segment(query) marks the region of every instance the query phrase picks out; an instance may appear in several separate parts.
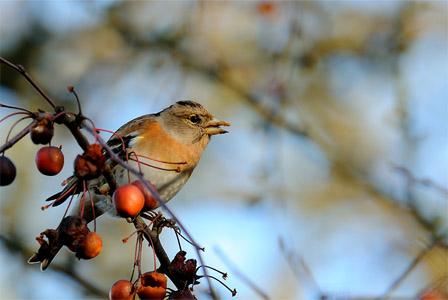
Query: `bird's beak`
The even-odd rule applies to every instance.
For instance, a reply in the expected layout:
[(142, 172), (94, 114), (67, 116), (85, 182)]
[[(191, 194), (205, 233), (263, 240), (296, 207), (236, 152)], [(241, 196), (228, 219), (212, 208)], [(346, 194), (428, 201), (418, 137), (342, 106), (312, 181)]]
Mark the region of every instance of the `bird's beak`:
[(230, 124), (226, 122), (218, 120), (219, 119), (213, 118), (205, 124), (205, 128), (204, 130), (206, 134), (210, 135), (223, 134), (229, 132), (219, 127), (220, 126), (230, 126)]

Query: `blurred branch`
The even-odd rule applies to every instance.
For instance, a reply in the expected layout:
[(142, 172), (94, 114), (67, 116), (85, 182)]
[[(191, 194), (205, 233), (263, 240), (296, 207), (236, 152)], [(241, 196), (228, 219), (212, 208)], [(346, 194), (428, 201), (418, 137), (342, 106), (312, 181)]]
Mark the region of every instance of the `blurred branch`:
[(287, 262), (292, 271), (299, 281), (305, 283), (303, 287), (305, 289), (310, 289), (312, 292), (306, 297), (314, 298), (319, 297), (317, 298), (323, 299), (327, 297), (321, 290), (318, 285), (316, 281), (309, 268), (302, 257), (301, 257), (292, 249), (287, 249), (284, 239), (280, 237), (279, 240), (279, 247)]
[(279, 127), (283, 128), (296, 135), (302, 137), (309, 137), (307, 132), (305, 130), (290, 122), (280, 114), (273, 114), (271, 110), (267, 109), (261, 105), (256, 96), (244, 90), (228, 79), (223, 76), (226, 70), (224, 67), (216, 68), (208, 68), (195, 63), (193, 60), (185, 56), (180, 56), (177, 52), (175, 57), (181, 57), (184, 66), (206, 75), (213, 80), (223, 85), (237, 94), (243, 99), (261, 116), (266, 120)]
[(216, 247), (215, 251), (218, 255), (224, 262), (228, 268), (248, 286), (257, 294), (263, 299), (268, 300), (270, 299), (268, 295), (259, 287), (248, 277), (239, 270), (224, 253), (220, 248)]
[[(182, 37), (174, 34), (169, 40), (165, 37), (151, 39), (150, 41), (144, 40), (136, 35), (130, 42), (135, 48), (144, 49), (158, 50), (169, 53), (173, 58), (178, 60), (185, 68), (207, 77), (214, 81), (216, 84), (220, 84), (229, 89), (237, 94), (243, 99), (262, 117), (266, 120), (287, 131), (299, 137), (309, 139), (315, 141), (316, 139), (311, 136), (308, 131), (287, 120), (281, 113), (274, 113), (269, 109), (263, 106), (261, 102), (256, 95), (246, 90), (225, 76), (226, 72), (231, 68), (221, 64), (217, 64), (209, 66), (201, 63), (186, 51), (182, 51)], [(371, 55), (370, 50), (366, 48), (364, 43), (353, 42), (351, 38), (340, 38), (328, 38), (316, 41), (307, 52), (295, 57), (291, 54), (292, 64), (298, 58), (302, 61), (302, 65), (306, 68), (311, 68), (315, 66), (318, 61), (331, 53), (344, 52), (350, 52), (368, 56)], [(401, 210), (403, 210), (403, 206), (399, 205), (400, 201), (390, 194), (385, 193), (371, 182), (364, 173), (359, 171), (348, 163), (341, 161), (329, 156), (328, 158), (332, 166), (345, 170), (352, 177), (357, 179), (357, 182), (367, 190), (384, 198)], [(403, 52), (403, 41), (398, 41), (404, 38), (398, 31), (390, 37), (391, 41), (395, 46), (389, 54), (394, 57)], [(434, 236), (437, 236), (435, 227), (419, 216), (414, 209), (412, 213), (419, 223)], [(404, 5), (402, 14), (399, 14), (401, 18), (409, 19), (416, 10), (416, 5)], [(120, 24), (123, 35), (130, 32), (125, 28), (126, 24)]]
[(55, 110), (57, 106), (55, 104), (35, 82), (29, 75), (26, 71), (24, 67), (20, 65), (16, 65), (1, 57), (0, 58), (0, 64), (4, 64), (20, 73), (41, 95)]
[(377, 300), (381, 300), (389, 298), (391, 293), (398, 287), (401, 283), (410, 273), (422, 260), (427, 254), (433, 250), (436, 246), (441, 245), (442, 241), (442, 237), (438, 237), (440, 238), (435, 239), (432, 243), (417, 256), (405, 270), (392, 284), (387, 290), (384, 294), (377, 298)]
[(448, 195), (448, 189), (436, 184), (432, 181), (429, 179), (419, 179), (413, 175), (411, 171), (408, 169), (402, 166), (395, 165), (394, 168), (396, 170), (400, 173), (407, 179), (409, 183), (419, 184), (426, 187), (434, 189), (443, 194)]

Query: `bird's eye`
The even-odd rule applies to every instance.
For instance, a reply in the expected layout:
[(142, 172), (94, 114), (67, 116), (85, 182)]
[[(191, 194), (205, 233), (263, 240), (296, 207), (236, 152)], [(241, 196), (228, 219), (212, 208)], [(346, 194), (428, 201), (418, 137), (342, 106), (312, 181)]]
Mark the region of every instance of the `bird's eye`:
[(189, 121), (195, 124), (199, 123), (200, 119), (198, 115), (192, 115), (189, 117)]

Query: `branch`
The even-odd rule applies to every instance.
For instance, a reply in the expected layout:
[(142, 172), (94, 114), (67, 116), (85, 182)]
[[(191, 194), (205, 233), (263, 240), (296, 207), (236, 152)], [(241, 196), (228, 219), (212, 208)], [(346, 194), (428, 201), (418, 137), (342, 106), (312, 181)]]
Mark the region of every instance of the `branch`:
[(246, 284), (251, 289), (263, 299), (268, 300), (270, 300), (269, 296), (259, 287), (257, 286), (255, 282), (238, 269), (236, 265), (233, 263), (231, 261), (225, 254), (222, 250), (222, 249), (217, 247), (216, 246), (215, 251), (217, 254), (229, 269)]
[(389, 298), (390, 294), (396, 289), (407, 276), (422, 260), (425, 256), (437, 246), (441, 244), (442, 244), (443, 236), (441, 236), (436, 239), (414, 259), (411, 263), (405, 270), (392, 284), (387, 290), (384, 294), (377, 298), (377, 300), (382, 300), (388, 298)]
[(21, 131), (12, 138), (7, 141), (6, 143), (1, 146), (0, 147), (0, 153), (2, 153), (13, 146), (15, 144), (22, 138), (28, 134), (31, 127), (32, 128), (38, 121), (35, 119)]
[(55, 104), (34, 81), (29, 75), (26, 71), (24, 67), (20, 65), (16, 65), (1, 57), (0, 58), (0, 63), (4, 64), (15, 70), (21, 74), (41, 95), (55, 110), (57, 106)]

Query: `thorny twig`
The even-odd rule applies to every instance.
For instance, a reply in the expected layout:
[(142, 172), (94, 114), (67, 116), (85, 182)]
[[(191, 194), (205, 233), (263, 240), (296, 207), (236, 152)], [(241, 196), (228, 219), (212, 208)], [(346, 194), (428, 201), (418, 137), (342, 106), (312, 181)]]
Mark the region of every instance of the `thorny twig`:
[(49, 97), (35, 82), (29, 75), (26, 71), (24, 67), (20, 65), (16, 65), (1, 57), (0, 58), (0, 63), (4, 64), (20, 73), (41, 95), (55, 110), (57, 107), (56, 105)]

